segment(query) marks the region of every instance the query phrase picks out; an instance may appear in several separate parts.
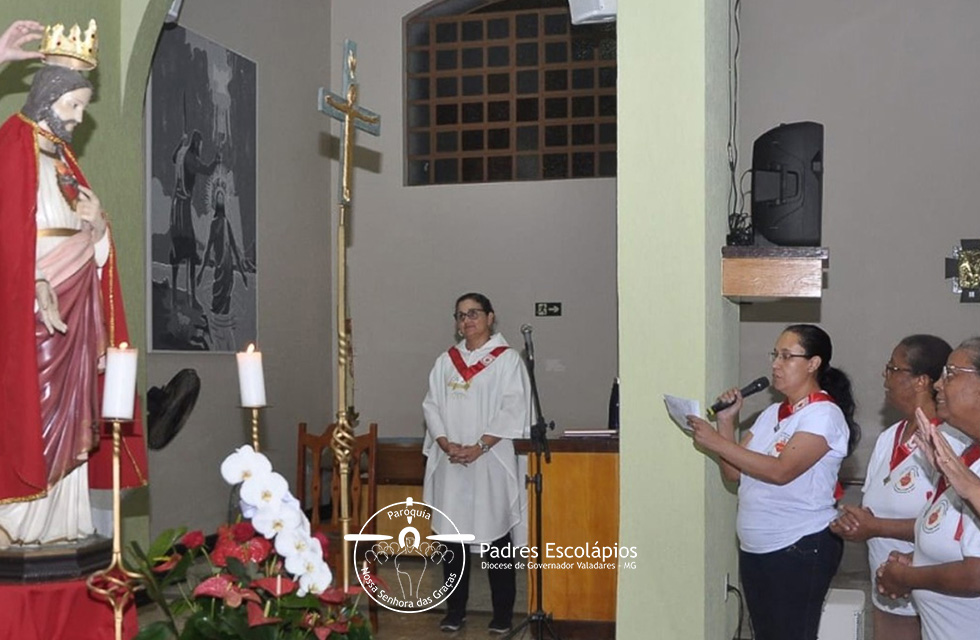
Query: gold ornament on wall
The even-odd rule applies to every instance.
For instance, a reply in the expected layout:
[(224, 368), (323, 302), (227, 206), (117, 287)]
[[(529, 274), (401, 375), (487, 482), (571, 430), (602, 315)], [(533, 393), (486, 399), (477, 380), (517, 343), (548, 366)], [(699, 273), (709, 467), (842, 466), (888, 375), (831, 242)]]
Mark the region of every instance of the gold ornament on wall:
[(971, 302), (975, 303), (980, 302), (980, 239), (966, 239), (961, 241), (961, 245), (953, 249), (952, 257), (945, 260), (945, 278), (952, 278), (952, 292), (960, 294), (960, 301), (966, 303)]

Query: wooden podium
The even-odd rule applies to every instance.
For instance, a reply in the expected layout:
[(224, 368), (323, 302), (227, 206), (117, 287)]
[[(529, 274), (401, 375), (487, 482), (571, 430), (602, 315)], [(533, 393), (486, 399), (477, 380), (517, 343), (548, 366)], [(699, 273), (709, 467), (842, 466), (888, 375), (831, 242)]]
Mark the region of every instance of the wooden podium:
[[(549, 440), (552, 462), (546, 463), (542, 455), (542, 545), (535, 563), (573, 565), (569, 567), (543, 569), (543, 610), (553, 616), (555, 628), (564, 640), (572, 638), (615, 638), (618, 566), (624, 558), (558, 557), (559, 549), (562, 553), (584, 549), (587, 557), (592, 548), (619, 547), (619, 442), (617, 437), (563, 437)], [(514, 440), (517, 454), (527, 455), (529, 477), (536, 473), (534, 447), (530, 440)], [(529, 542), (536, 545), (534, 488), (528, 487)], [(536, 607), (535, 572), (528, 570), (529, 609), (533, 611)]]

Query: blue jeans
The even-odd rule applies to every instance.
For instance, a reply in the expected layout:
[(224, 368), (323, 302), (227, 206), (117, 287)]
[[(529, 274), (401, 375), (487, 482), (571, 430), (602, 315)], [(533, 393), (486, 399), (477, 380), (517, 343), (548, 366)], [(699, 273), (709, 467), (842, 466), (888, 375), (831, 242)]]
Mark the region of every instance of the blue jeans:
[(757, 554), (740, 551), (740, 577), (756, 640), (816, 640), (823, 603), (831, 581), (839, 566), (843, 551), (843, 541), (827, 529), (805, 536), (790, 546), (773, 552)]

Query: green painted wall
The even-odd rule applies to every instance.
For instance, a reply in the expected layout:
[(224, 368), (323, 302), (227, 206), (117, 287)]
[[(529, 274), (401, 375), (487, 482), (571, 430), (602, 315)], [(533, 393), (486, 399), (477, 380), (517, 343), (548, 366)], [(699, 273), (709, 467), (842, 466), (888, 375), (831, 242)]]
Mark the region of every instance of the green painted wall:
[[(0, 30), (16, 19), (29, 18), (44, 23), (87, 24), (89, 18), (95, 18), (99, 26), (100, 50), (99, 67), (89, 75), (96, 89), (95, 100), (87, 112), (87, 120), (76, 133), (74, 146), (85, 174), (108, 213), (116, 246), (131, 339), (145, 355), (145, 254), (143, 100), (150, 63), (162, 20), (171, 0), (77, 0), (66, 12), (64, 3), (47, 0), (6, 0), (0, 8)], [(21, 107), (29, 89), (30, 79), (37, 64), (12, 63), (0, 72), (0, 119), (5, 119)], [(127, 492), (124, 506), (126, 539), (145, 539), (148, 535), (148, 490)], [(95, 503), (107, 508), (111, 507), (105, 496), (96, 496)]]
[(618, 638), (730, 638), (736, 618), (734, 599), (725, 602), (724, 575), (735, 572), (734, 497), (721, 483), (717, 464), (692, 448), (691, 441), (670, 422), (663, 407), (663, 392), (704, 400), (735, 381), (738, 353), (738, 309), (720, 296), (720, 252), (726, 230), (727, 56), (727, 5), (718, 1), (620, 0), (617, 24), (619, 81), (618, 258), (622, 432), (621, 459), (621, 544), (639, 547), (638, 568), (619, 572)]

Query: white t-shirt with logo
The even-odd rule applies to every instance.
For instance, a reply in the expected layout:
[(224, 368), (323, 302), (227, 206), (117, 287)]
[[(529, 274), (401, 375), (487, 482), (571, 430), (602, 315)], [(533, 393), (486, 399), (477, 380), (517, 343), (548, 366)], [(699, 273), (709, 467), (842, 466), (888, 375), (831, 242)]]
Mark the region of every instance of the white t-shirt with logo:
[(831, 449), (812, 466), (786, 485), (777, 485), (754, 478), (743, 472), (740, 479), (737, 529), (741, 550), (751, 553), (767, 553), (788, 547), (803, 537), (824, 530), (836, 516), (834, 493), (842, 460), (846, 456), (849, 431), (844, 415), (837, 405), (829, 401), (811, 403), (778, 422), (779, 403), (768, 406), (750, 429), (752, 436), (747, 446), (747, 450), (777, 457), (794, 434), (798, 432), (810, 433), (824, 438)]
[[(949, 488), (925, 509), (916, 521), (916, 540), (912, 566), (929, 566), (960, 561), (967, 557), (980, 557), (980, 524), (974, 511), (963, 502), (953, 489)], [(920, 614), (923, 640), (950, 640), (977, 637), (980, 632), (980, 597), (959, 597), (928, 590), (917, 589), (912, 591), (912, 599)], [(980, 459), (971, 465), (970, 469), (980, 476)]]
[[(889, 470), (899, 430), (905, 421), (900, 421), (884, 431), (878, 438), (870, 459), (863, 488), (862, 506), (869, 508), (876, 517), (888, 519), (910, 519), (917, 518), (933, 498), (939, 476), (920, 450), (915, 449), (893, 470)], [(894, 600), (878, 593), (876, 570), (885, 562), (892, 551), (910, 553), (915, 549), (912, 542), (893, 538), (875, 537), (867, 540), (869, 562), (872, 584), (872, 602), (878, 609), (898, 615), (915, 616), (917, 612), (908, 598)], [(961, 433), (944, 425), (940, 428), (957, 455), (969, 444)], [(914, 447), (913, 440), (907, 444)]]

